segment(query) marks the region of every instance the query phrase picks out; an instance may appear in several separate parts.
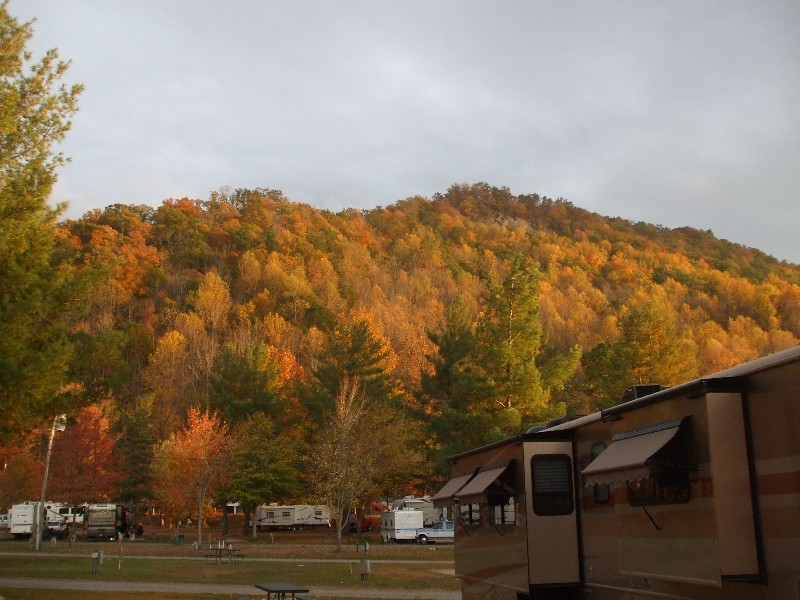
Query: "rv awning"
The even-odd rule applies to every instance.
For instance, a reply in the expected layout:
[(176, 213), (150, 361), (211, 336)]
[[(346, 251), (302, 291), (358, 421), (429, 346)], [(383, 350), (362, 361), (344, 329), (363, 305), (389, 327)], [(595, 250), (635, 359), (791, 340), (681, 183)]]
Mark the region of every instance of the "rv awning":
[(457, 492), (463, 488), (472, 477), (474, 473), (470, 472), (470, 473), (453, 477), (431, 498), (432, 502), (435, 507), (440, 507), (449, 505), (453, 503), (453, 497)]
[(639, 432), (631, 432), (615, 437), (610, 445), (582, 471), (585, 485), (623, 483), (647, 478), (650, 474), (650, 460), (674, 439), (680, 428), (681, 420), (668, 422), (663, 427)]
[(482, 467), (480, 471), (456, 494), (460, 504), (478, 504), (486, 501), (486, 491), (506, 470), (511, 462), (504, 463), (506, 464)]

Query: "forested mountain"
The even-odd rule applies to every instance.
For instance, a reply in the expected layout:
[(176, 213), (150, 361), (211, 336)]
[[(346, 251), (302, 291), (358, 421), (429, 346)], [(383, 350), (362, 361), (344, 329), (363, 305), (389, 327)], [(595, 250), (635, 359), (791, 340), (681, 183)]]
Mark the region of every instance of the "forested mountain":
[[(625, 388), (637, 382), (671, 385), (797, 344), (800, 333), (800, 269), (754, 250), (716, 239), (710, 232), (669, 229), (592, 214), (565, 201), (532, 195), (513, 196), (508, 189), (483, 184), (456, 185), (432, 198), (411, 197), (384, 208), (334, 213), (288, 200), (278, 190), (222, 190), (206, 200), (167, 200), (159, 207), (113, 205), (59, 225), (55, 262), (68, 266), (83, 304), (70, 312), (71, 369), (62, 404), (73, 417), (87, 406), (102, 416), (121, 465), (154, 460), (136, 439), (154, 447), (180, 432), (193, 408), (219, 414), (226, 424), (243, 423), (256, 414), (266, 415), (272, 436), (283, 436), (294, 449), (295, 473), (287, 475), (284, 495), (303, 494), (310, 484), (302, 478), (322, 427), (343, 388), (358, 380), (368, 411), (392, 416), (380, 426), (396, 450), (418, 455), (416, 482), (438, 475), (448, 454), (514, 433), (566, 413), (582, 413), (618, 402)], [(127, 481), (124, 469), (117, 468), (117, 483)]]

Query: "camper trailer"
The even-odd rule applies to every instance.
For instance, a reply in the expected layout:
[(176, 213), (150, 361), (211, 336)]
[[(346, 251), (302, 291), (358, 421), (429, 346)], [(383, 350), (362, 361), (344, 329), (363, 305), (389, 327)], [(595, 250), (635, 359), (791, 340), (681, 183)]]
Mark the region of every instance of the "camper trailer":
[(86, 507), (85, 505), (77, 506), (71, 506), (63, 505), (58, 508), (58, 513), (65, 523), (71, 526), (79, 525), (83, 525)]
[(423, 528), (423, 522), (424, 516), (422, 510), (410, 509), (394, 509), (381, 513), (381, 535), (384, 543), (391, 543), (401, 541), (416, 541), (417, 530)]
[(35, 518), (35, 512), (38, 506), (38, 502), (26, 502), (24, 503), (12, 505), (8, 513), (8, 523), (9, 531), (15, 538), (26, 538), (31, 536), (33, 525)]
[(447, 516), (441, 507), (434, 507), (432, 500), (430, 496), (424, 496), (420, 498), (412, 496), (407, 496), (401, 499), (398, 499), (392, 502), (391, 508), (396, 509), (415, 509), (423, 512), (423, 526), (428, 527), (440, 521)]
[[(9, 533), (17, 538), (27, 538), (32, 535), (36, 512), (40, 503), (36, 501), (27, 501), (23, 503), (12, 505), (8, 513), (8, 523)], [(57, 511), (62, 505), (57, 503), (47, 502), (43, 505), (45, 509), (43, 515), (45, 525), (42, 528), (44, 536), (63, 537), (66, 533), (66, 528), (63, 520)]]
[(272, 504), (264, 506), (259, 506), (256, 510), (256, 525), (259, 530), (272, 530), (279, 529), (300, 530), (309, 528), (330, 527), (330, 512), (326, 506), (318, 505), (283, 505)]
[(92, 504), (87, 504), (84, 513), (84, 536), (88, 539), (116, 539), (119, 534), (127, 531), (127, 517), (125, 509), (121, 504), (105, 503), (96, 503)]
[(452, 477), (432, 499), (437, 506), (453, 506), (456, 520), (455, 547), (456, 575), (461, 579), (463, 599), (594, 600), (796, 600), (800, 598), (800, 351), (797, 347), (671, 388), (651, 388), (646, 395), (632, 389), (631, 400), (590, 415), (559, 422), (451, 458)]

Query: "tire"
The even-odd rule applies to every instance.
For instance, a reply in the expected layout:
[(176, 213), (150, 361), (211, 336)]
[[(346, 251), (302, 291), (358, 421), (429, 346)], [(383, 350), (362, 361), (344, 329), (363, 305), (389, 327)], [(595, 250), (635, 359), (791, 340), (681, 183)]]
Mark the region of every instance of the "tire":
[(420, 535), (418, 539), (419, 543), (423, 545), (425, 545), (428, 543), (428, 539), (426, 535)]

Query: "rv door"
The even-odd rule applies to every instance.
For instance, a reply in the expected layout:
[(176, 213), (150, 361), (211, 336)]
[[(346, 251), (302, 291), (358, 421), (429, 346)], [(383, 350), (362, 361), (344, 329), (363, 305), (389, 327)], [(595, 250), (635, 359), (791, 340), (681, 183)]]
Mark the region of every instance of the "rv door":
[(544, 586), (567, 586), (580, 584), (579, 548), (575, 480), (572, 439), (556, 436), (551, 439), (544, 437), (530, 441), (526, 440), (523, 445), (527, 520), (529, 580), (531, 587)]

